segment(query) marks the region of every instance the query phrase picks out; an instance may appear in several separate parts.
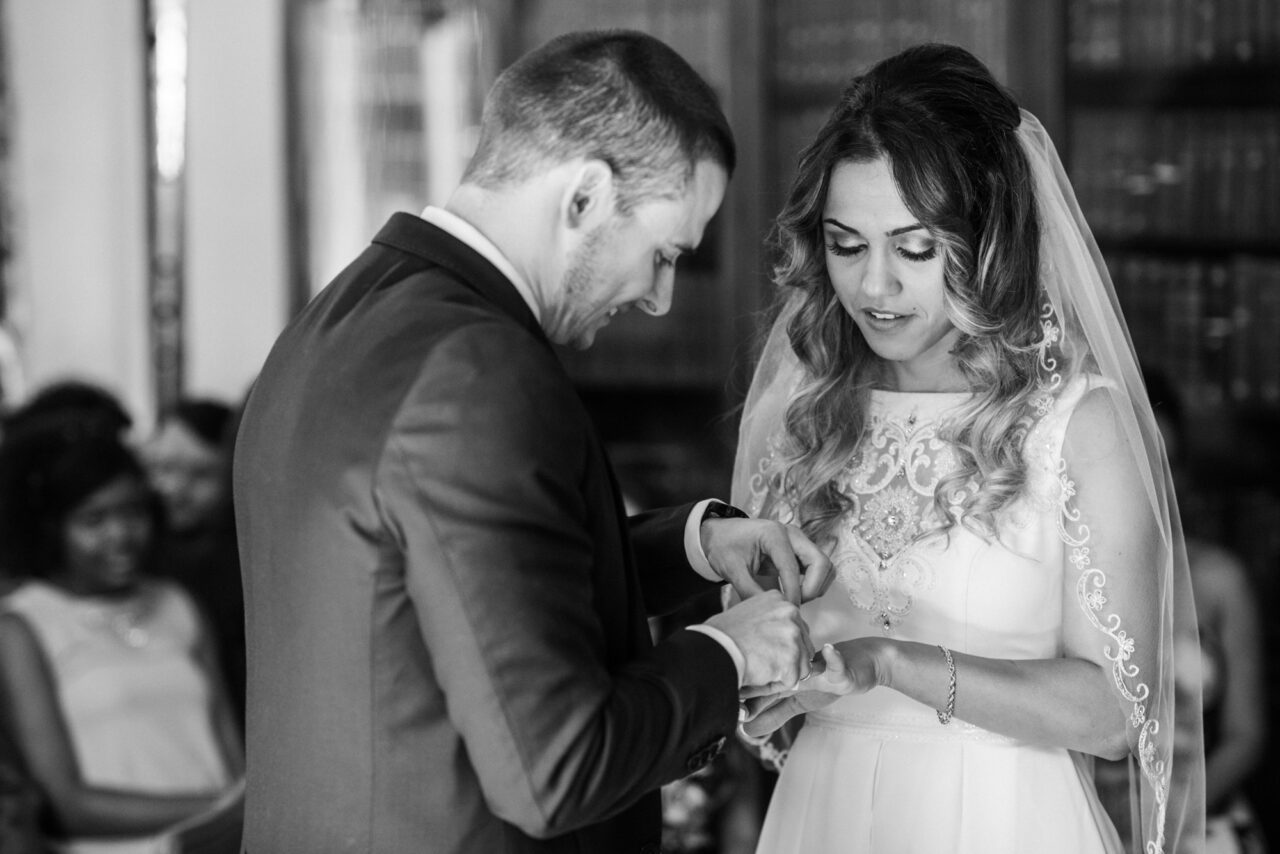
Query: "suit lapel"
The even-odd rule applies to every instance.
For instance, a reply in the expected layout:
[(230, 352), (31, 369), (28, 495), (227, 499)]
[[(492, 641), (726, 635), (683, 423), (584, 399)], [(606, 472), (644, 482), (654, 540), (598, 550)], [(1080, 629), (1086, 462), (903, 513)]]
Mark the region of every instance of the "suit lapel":
[(392, 215), (372, 242), (403, 251), (434, 265), (448, 269), (456, 275), (459, 281), (480, 294), (549, 346), (549, 342), (531, 310), (513, 284), (492, 264), (472, 248), (449, 233), (409, 213), (398, 212)]

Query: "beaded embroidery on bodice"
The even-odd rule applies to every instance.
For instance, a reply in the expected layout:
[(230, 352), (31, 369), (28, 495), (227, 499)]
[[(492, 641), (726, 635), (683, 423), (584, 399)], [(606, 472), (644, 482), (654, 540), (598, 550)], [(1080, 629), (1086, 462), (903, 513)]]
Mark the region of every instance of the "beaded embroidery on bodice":
[[(872, 396), (866, 434), (839, 483), (852, 504), (839, 524), (839, 537), (832, 559), (839, 578), (856, 607), (870, 613), (874, 623), (886, 634), (910, 611), (916, 594), (934, 586), (934, 559), (946, 544), (939, 533), (946, 522), (933, 503), (938, 482), (958, 467), (955, 451), (939, 434), (946, 414), (969, 399), (968, 393), (908, 393), (875, 391)], [(958, 514), (962, 495), (952, 496), (952, 511)]]

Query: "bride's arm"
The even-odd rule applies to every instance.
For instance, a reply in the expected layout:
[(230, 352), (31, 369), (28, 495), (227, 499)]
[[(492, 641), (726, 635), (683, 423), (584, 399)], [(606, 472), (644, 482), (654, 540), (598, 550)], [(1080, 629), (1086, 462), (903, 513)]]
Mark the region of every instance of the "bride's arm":
[[(1067, 748), (1109, 758), (1123, 757), (1136, 741), (1138, 729), (1129, 720), (1146, 697), (1147, 682), (1158, 678), (1160, 586), (1157, 581), (1165, 549), (1143, 484), (1118, 427), (1113, 408), (1105, 393), (1094, 392), (1081, 401), (1068, 428), (1062, 457), (1067, 460), (1064, 488), (1063, 653), (1058, 659), (1004, 661), (952, 652), (956, 671), (954, 717), (988, 730), (1030, 742)], [(855, 682), (872, 680), (940, 710), (947, 706), (951, 674), (944, 654), (937, 646), (870, 636), (837, 644)], [(746, 728), (752, 735), (780, 724), (782, 719), (818, 706), (824, 699), (810, 691), (764, 712)]]
[[(1115, 701), (1108, 672), (1100, 664), (1080, 656), (1045, 660), (1000, 660), (952, 652), (958, 681), (953, 716), (981, 728), (1025, 741), (1076, 750), (1111, 759), (1119, 759), (1128, 753), (1127, 718)], [(867, 638), (838, 645), (847, 660), (867, 653), (879, 661), (885, 685), (938, 709), (946, 709), (950, 679), (945, 655), (936, 646), (879, 638)], [(866, 651), (849, 647), (873, 647)]]
[[(1081, 658), (1018, 661), (987, 658), (951, 652), (957, 673), (954, 717), (986, 729), (1026, 741), (1069, 748), (1112, 759), (1124, 756), (1128, 749), (1125, 718), (1112, 698), (1108, 675), (1097, 663)], [(834, 644), (844, 661), (849, 687), (841, 690), (821, 683), (784, 699), (762, 698), (748, 706), (759, 710), (742, 728), (750, 737), (768, 734), (793, 716), (820, 708), (845, 693), (859, 693), (877, 685), (892, 688), (938, 710), (947, 709), (951, 672), (943, 652), (935, 645), (871, 636)]]

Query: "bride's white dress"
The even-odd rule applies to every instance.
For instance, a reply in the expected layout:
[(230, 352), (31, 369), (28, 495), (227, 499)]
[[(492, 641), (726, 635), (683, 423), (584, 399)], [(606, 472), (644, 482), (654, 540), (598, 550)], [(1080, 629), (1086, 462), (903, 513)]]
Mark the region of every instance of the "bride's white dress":
[[(968, 399), (965, 394), (874, 392), (868, 436), (846, 474), (845, 490), (856, 505), (844, 519), (833, 557), (839, 577), (825, 595), (802, 608), (816, 645), (879, 633), (996, 659), (1043, 659), (1062, 655), (1064, 611), (1081, 607), (1058, 523), (1064, 500), (1058, 469), (1067, 422), (1087, 383), (1082, 379), (1067, 388), (1028, 436), (1024, 449), (1030, 476), (1022, 497), (1000, 516), (1000, 542), (987, 542), (963, 527), (918, 539), (939, 523), (931, 503), (937, 478), (956, 466), (950, 447), (938, 438), (939, 421)], [(935, 710), (888, 688), (876, 688), (808, 715), (779, 777), (762, 832), (759, 854), (1089, 854), (1121, 851), (1120, 841), (1099, 803), (1092, 782), (1090, 760), (1067, 750), (1029, 745), (956, 720), (942, 726)], [(963, 667), (958, 674), (958, 694), (965, 691)], [(757, 482), (753, 499), (764, 499)]]

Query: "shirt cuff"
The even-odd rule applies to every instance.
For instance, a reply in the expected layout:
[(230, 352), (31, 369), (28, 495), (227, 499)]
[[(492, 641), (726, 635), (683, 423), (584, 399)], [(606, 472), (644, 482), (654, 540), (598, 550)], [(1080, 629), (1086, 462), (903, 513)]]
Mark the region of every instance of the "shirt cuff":
[(684, 537), (686, 556), (691, 567), (706, 580), (718, 583), (724, 581), (711, 566), (703, 551), (700, 535), (700, 527), (709, 506), (715, 499), (705, 499), (695, 504), (686, 521)]
[(745, 668), (745, 660), (743, 655), (735, 642), (724, 632), (711, 626), (703, 624), (696, 624), (686, 627), (691, 631), (699, 632), (711, 638), (720, 644), (730, 656), (733, 661), (737, 674), (739, 688), (743, 687)]

